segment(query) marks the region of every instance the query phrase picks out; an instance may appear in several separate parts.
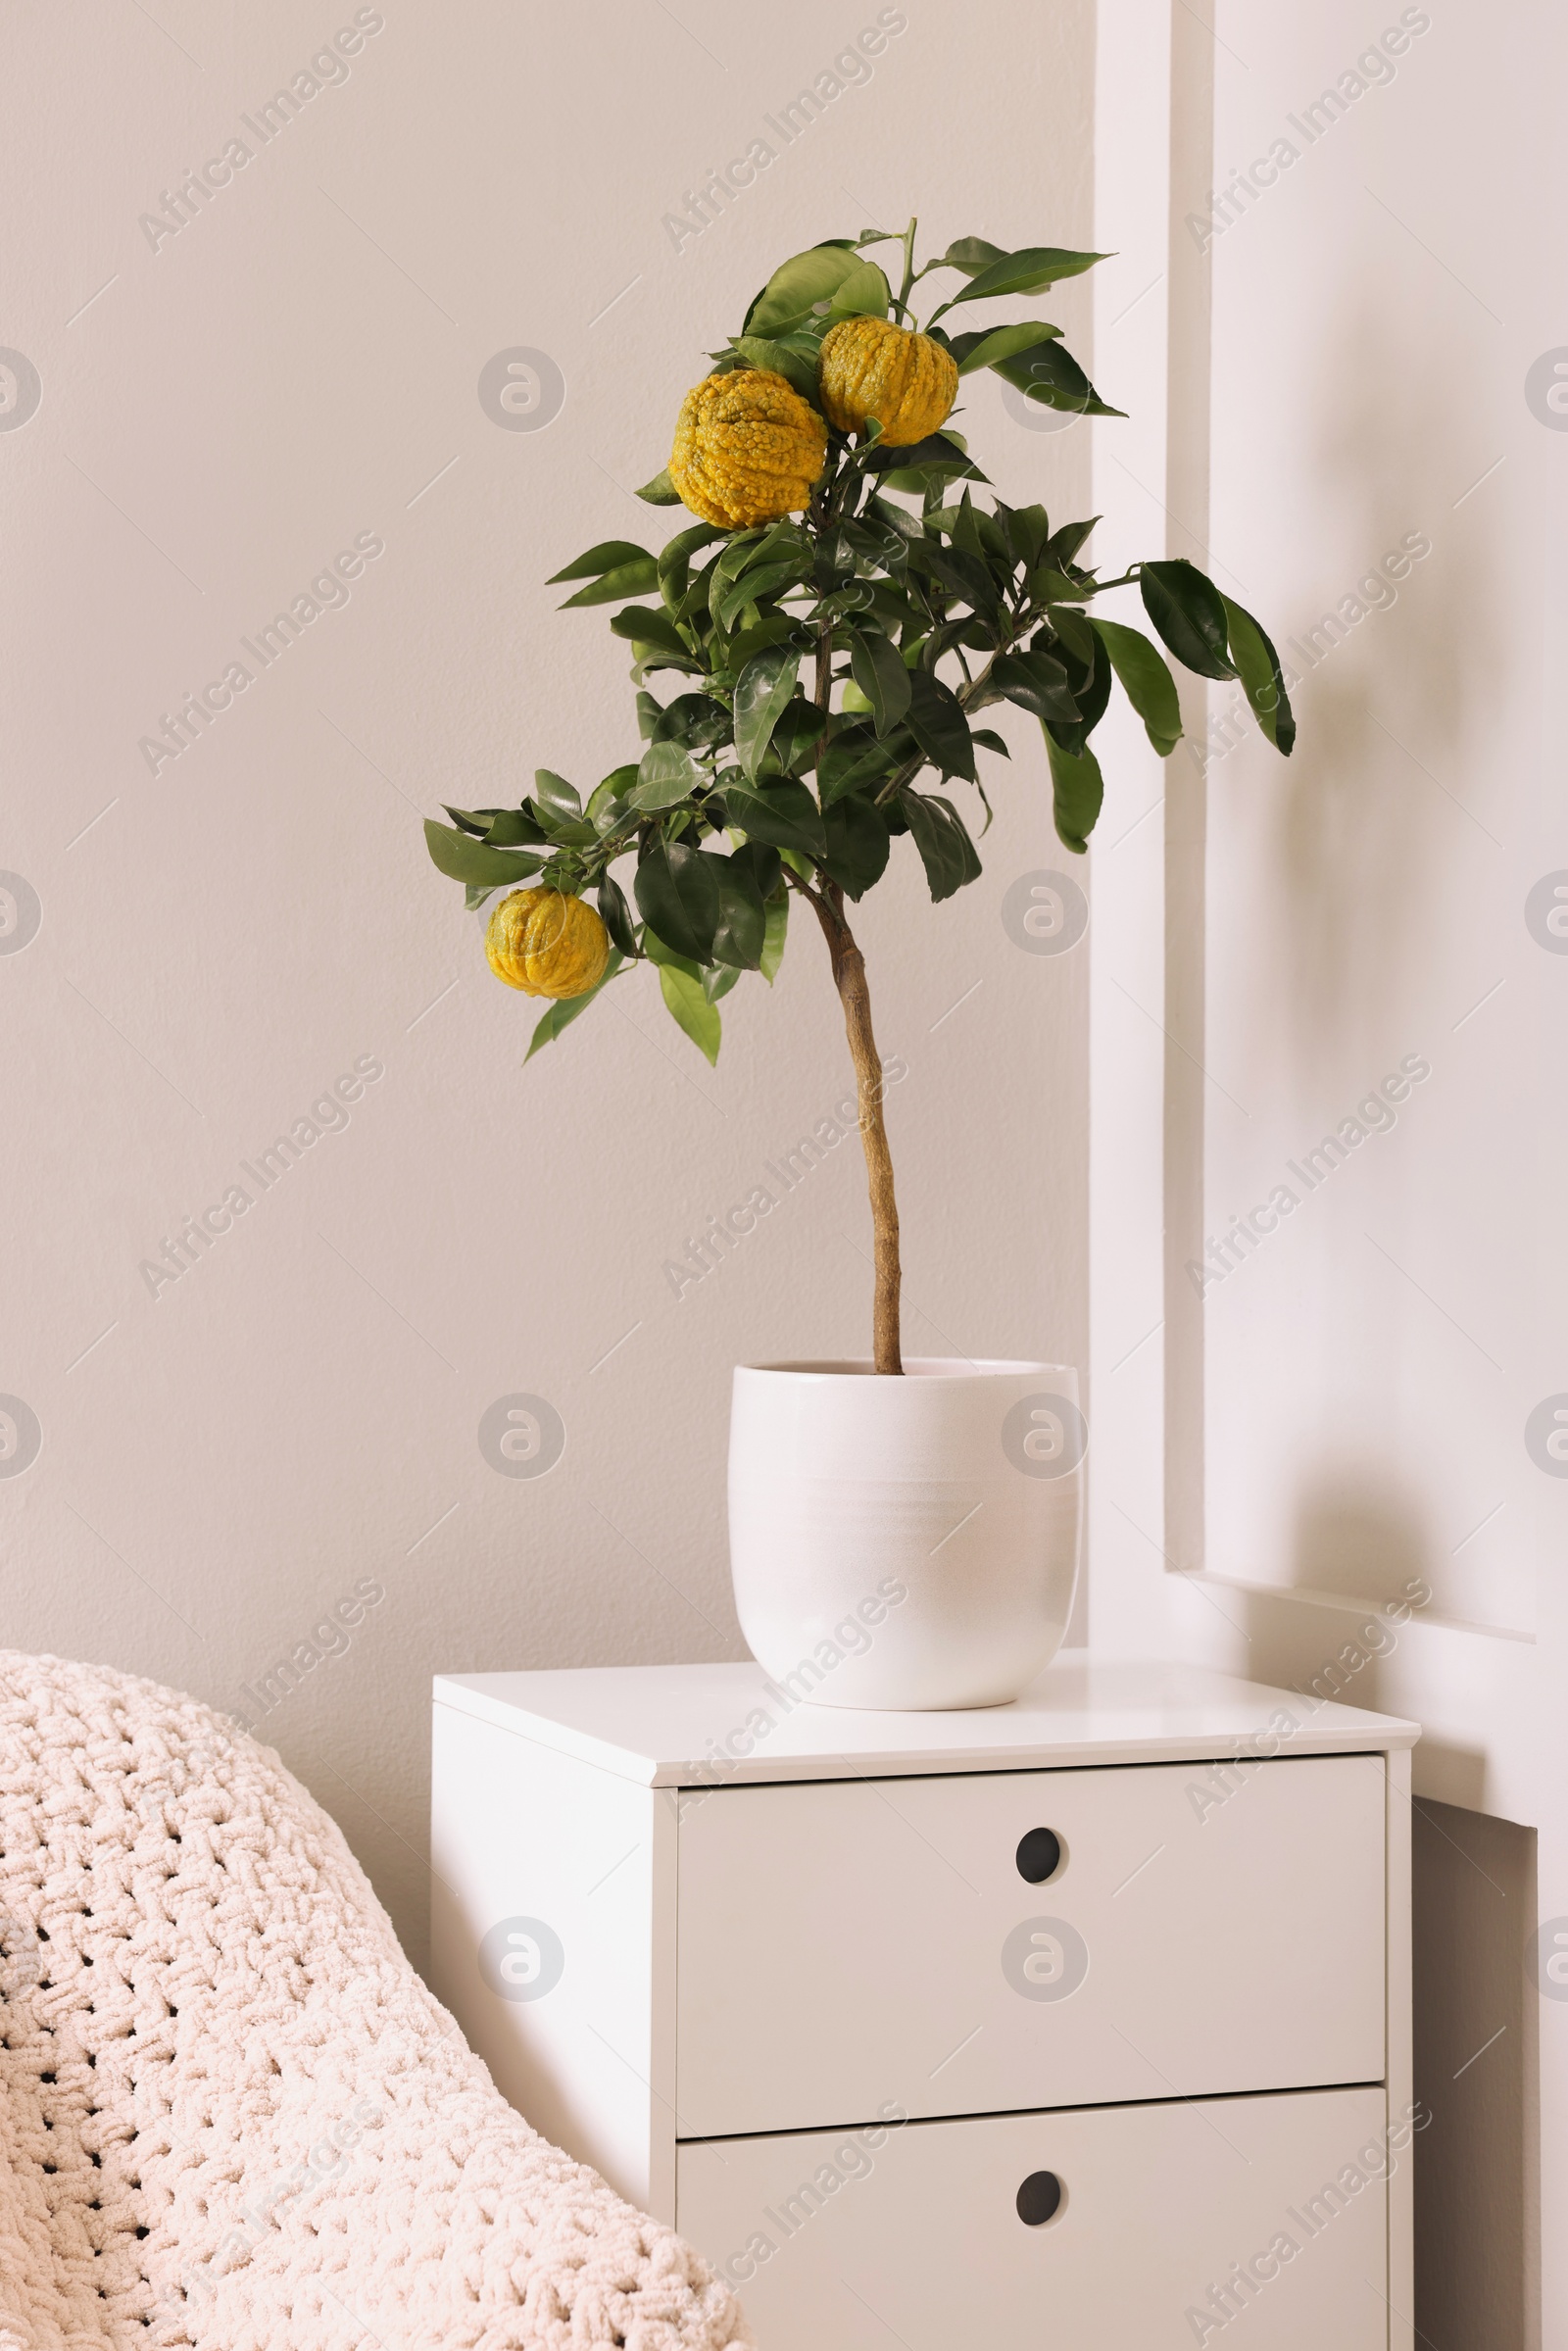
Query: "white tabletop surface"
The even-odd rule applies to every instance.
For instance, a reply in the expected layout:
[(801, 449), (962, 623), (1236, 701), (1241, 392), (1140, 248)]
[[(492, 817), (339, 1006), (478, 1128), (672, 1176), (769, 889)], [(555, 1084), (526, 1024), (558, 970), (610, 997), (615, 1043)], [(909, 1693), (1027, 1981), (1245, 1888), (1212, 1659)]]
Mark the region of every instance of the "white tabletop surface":
[(1359, 1752), (1407, 1747), (1421, 1736), (1418, 1725), (1182, 1664), (1101, 1659), (1086, 1651), (1064, 1651), (1016, 1701), (1002, 1707), (934, 1712), (869, 1712), (793, 1702), (755, 1663), (596, 1668), (436, 1677), (434, 1701), (646, 1786), (711, 1786), (873, 1774), (896, 1775), (1272, 1755)]

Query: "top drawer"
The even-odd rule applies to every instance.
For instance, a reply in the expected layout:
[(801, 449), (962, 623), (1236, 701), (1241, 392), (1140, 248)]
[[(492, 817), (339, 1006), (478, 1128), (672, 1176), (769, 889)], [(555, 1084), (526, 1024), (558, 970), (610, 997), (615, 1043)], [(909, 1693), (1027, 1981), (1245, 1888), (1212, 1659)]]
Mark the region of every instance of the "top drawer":
[[(858, 2123), (882, 2114), (941, 2116), (1378, 2081), (1384, 2077), (1385, 1775), (1379, 1756), (1273, 1760), (1231, 1778), (1232, 1793), (1219, 1803), (1203, 1764), (772, 1785), (709, 1791), (685, 1803), (679, 1832), (677, 2131), (685, 2138)], [(1045, 1882), (1030, 1882), (1051, 1855), (1050, 1831), (1061, 1857)]]

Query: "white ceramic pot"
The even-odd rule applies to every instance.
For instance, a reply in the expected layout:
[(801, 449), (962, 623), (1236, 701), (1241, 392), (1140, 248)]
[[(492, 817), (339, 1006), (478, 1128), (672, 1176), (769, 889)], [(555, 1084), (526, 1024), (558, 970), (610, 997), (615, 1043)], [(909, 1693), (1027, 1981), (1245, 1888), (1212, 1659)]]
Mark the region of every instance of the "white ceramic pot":
[(794, 1700), (875, 1711), (989, 1706), (1013, 1699), (1058, 1649), (1070, 1614), (1077, 1568), (1085, 1432), (1073, 1370), (1042, 1362), (908, 1360), (903, 1377), (878, 1377), (867, 1360), (741, 1367), (734, 1372), (729, 1468), (729, 1521), (733, 1584), (741, 1626), (759, 1663)]

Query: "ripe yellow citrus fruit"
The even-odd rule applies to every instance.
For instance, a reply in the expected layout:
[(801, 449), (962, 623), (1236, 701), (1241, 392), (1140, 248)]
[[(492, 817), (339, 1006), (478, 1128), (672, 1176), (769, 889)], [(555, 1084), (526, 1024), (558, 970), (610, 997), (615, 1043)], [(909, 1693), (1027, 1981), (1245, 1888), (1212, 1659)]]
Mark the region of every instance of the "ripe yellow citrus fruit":
[(913, 444), (939, 429), (950, 414), (957, 394), (958, 370), (953, 356), (930, 337), (870, 316), (840, 320), (823, 338), (819, 363), (819, 389), (823, 411), (833, 427), (844, 433), (862, 432), (869, 417), (881, 424), (881, 440), (892, 447)]
[(484, 947), (491, 969), (508, 985), (531, 996), (564, 1000), (585, 995), (603, 976), (611, 950), (608, 935), (598, 913), (581, 900), (550, 889), (537, 888), (513, 892), (494, 908), (487, 925)]
[(737, 529), (774, 520), (806, 507), (825, 460), (826, 428), (820, 416), (782, 376), (766, 369), (743, 369), (710, 376), (686, 395), (679, 416), (668, 472), (684, 504), (701, 518), (722, 529)]

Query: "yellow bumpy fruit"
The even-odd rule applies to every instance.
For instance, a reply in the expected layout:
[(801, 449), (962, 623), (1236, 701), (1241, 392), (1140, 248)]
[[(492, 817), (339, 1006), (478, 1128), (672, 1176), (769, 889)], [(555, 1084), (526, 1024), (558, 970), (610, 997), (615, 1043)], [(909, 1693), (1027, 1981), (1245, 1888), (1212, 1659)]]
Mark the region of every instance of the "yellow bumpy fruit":
[(508, 985), (531, 996), (564, 1000), (583, 996), (601, 980), (609, 958), (610, 941), (601, 917), (581, 900), (550, 889), (537, 888), (513, 892), (491, 912), (484, 945), (491, 969)]
[(825, 460), (826, 428), (822, 419), (783, 377), (769, 370), (744, 369), (710, 376), (687, 394), (680, 411), (669, 468), (670, 477), (684, 504), (704, 520), (726, 530), (772, 521), (806, 507)]
[(930, 337), (870, 316), (843, 319), (823, 337), (819, 365), (819, 386), (822, 408), (830, 423), (842, 433), (860, 433), (872, 416), (880, 423), (882, 441), (891, 446), (909, 446), (939, 429), (951, 412), (957, 394), (958, 370), (953, 356)]

